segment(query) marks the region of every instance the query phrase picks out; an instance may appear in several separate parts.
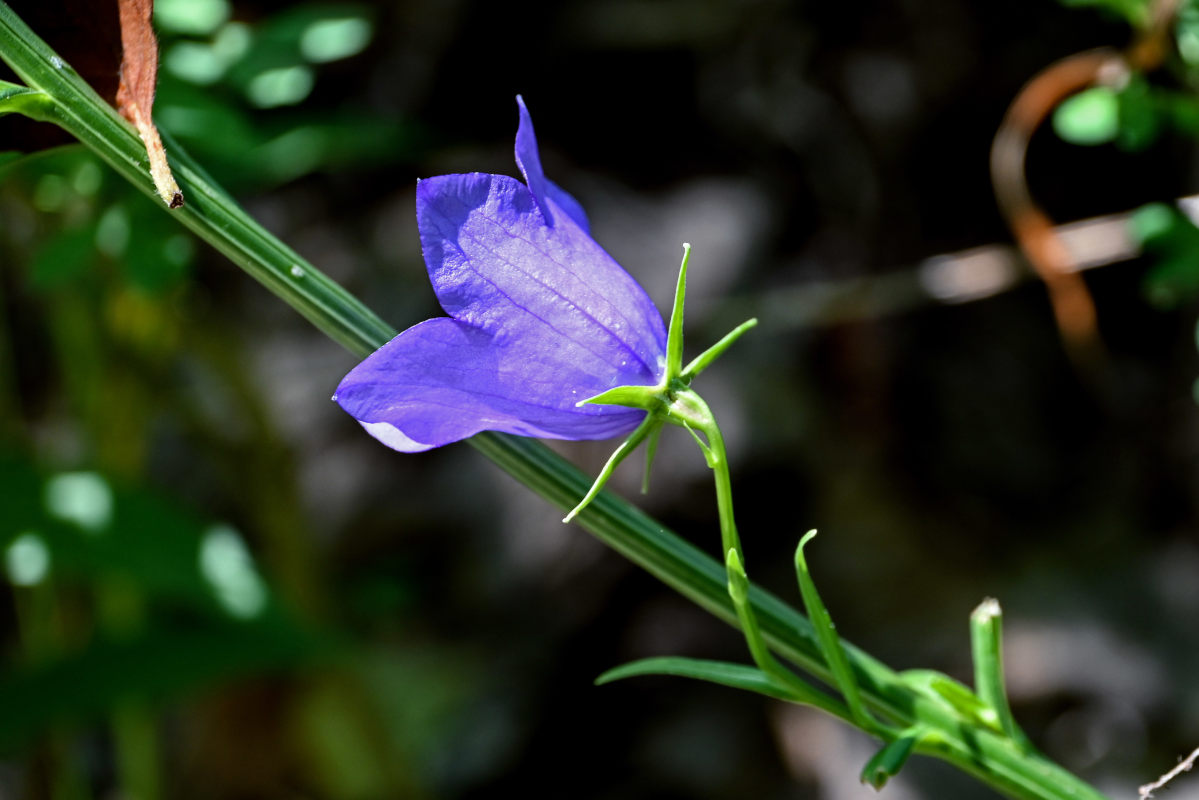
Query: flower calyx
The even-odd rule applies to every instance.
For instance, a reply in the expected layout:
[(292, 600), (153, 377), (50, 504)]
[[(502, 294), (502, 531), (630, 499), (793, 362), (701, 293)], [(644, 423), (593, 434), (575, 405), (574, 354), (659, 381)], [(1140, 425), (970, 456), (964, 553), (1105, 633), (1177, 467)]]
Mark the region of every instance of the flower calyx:
[(614, 452), (583, 499), (562, 521), (569, 523), (598, 495), (616, 467), (644, 440), (649, 439), (642, 492), (647, 491), (649, 473), (661, 429), (667, 423), (684, 427), (690, 432), (703, 452), (710, 467), (713, 463), (712, 442), (720, 440), (719, 428), (708, 405), (691, 387), (691, 381), (710, 365), (742, 335), (757, 324), (757, 319), (751, 319), (740, 325), (684, 367), (682, 363), (683, 341), (683, 316), (687, 271), (691, 246), (685, 243), (668, 332), (666, 356), (661, 380), (655, 385), (627, 385), (617, 386), (578, 402), (579, 407), (586, 404), (626, 406), (647, 411), (643, 421)]

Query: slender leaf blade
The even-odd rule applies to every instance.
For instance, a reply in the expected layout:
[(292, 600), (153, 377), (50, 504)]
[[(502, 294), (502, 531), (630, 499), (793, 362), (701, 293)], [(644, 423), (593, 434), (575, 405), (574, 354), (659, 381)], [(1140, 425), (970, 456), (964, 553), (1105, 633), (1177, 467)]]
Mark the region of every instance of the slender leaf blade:
[(606, 671), (597, 678), (595, 684), (600, 685), (628, 678), (654, 675), (663, 676), (685, 677), (751, 692), (786, 701), (795, 701), (794, 695), (756, 667), (728, 662), (680, 657), (653, 657), (632, 662)]

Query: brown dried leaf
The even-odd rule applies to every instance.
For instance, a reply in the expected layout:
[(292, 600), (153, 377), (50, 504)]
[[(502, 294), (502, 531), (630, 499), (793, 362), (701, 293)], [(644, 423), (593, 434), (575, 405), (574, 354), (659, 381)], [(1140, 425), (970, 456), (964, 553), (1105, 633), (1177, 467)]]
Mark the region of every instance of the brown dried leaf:
[(159, 134), (151, 118), (156, 84), (158, 64), (158, 48), (151, 21), (154, 0), (118, 0), (120, 26), (123, 51), (119, 84), (116, 97), (118, 111), (134, 125), (146, 146), (150, 162), (150, 172), (159, 195), (170, 208), (178, 208), (184, 204), (183, 196), (171, 172)]

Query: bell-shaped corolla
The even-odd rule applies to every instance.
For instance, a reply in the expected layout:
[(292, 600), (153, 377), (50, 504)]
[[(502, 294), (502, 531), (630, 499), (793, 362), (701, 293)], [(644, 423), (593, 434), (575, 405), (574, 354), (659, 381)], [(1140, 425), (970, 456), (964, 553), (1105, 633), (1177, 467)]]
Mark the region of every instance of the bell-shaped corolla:
[(577, 440), (609, 438), (629, 433), (644, 419), (646, 411), (620, 406), (578, 403), (617, 386), (658, 384), (665, 366), (666, 332), (662, 317), (643, 289), (590, 236), (587, 218), (578, 202), (544, 175), (530, 115), (520, 97), (515, 153), (525, 184), (504, 175), (478, 173), (445, 175), (422, 180), (417, 184), (417, 221), (425, 260), (434, 292), (448, 317), (433, 318), (407, 329), (360, 363), (342, 381), (333, 398), (376, 439), (398, 451), (419, 452), (491, 430), (533, 437)]

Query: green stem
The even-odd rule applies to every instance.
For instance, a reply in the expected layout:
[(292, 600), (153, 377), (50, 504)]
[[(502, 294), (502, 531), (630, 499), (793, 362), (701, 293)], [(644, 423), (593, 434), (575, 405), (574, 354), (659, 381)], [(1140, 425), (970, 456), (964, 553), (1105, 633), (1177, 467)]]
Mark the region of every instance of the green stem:
[(733, 601), (740, 625), (755, 664), (768, 678), (792, 697), (794, 701), (811, 705), (852, 724), (853, 720), (846, 706), (811, 685), (778, 662), (763, 639), (752, 608), (748, 600), (749, 582), (741, 562), (735, 550), (728, 550), (726, 566), (729, 594)]
[[(672, 401), (666, 413), (667, 421), (689, 428), (702, 450), (708, 465), (713, 470), (722, 543), (721, 552), (726, 555), (733, 550), (744, 565), (744, 556), (734, 519), (732, 485), (727, 452), (722, 434), (708, 405), (695, 391), (680, 383), (672, 392)], [(695, 430), (702, 432), (707, 441), (702, 441), (695, 434)]]
[[(365, 355), (394, 336), (394, 330), (363, 305), (255, 223), (174, 144), (166, 144), (189, 205), (169, 213), (223, 253), (324, 332), (359, 357)], [(894, 671), (847, 643), (845, 648), (866, 705), (905, 727), (918, 723), (938, 734), (922, 742), (920, 751), (941, 757), (1013, 797), (1034, 800), (1102, 800), (1103, 795), (1040, 755), (1022, 753), (1007, 738), (981, 728), (909, 686)], [(42, 43), (4, 2), (0, 2), (0, 55), (26, 83), (54, 99), (48, 115), (149, 196), (156, 197), (146, 166), (145, 151), (133, 130)], [(598, 538), (720, 619), (736, 626), (737, 616), (727, 592), (724, 567), (629, 504), (603, 492), (579, 517), (579, 523)], [(469, 442), (504, 470), (564, 512), (573, 507), (592, 481), (538, 441), (497, 434), (480, 434)], [(801, 614), (759, 588), (751, 587), (748, 598), (766, 640), (775, 652), (821, 680), (831, 680), (811, 625)], [(731, 484), (726, 475), (718, 480), (718, 503), (731, 518)], [(724, 462), (723, 441), (713, 441)]]
[(722, 551), (727, 553), (731, 550), (737, 553), (744, 563), (744, 557), (733, 515), (733, 504), (732, 485), (726, 448), (720, 429), (714, 423), (703, 432), (708, 440), (710, 454), (709, 463), (713, 471), (715, 484), (722, 542)]

